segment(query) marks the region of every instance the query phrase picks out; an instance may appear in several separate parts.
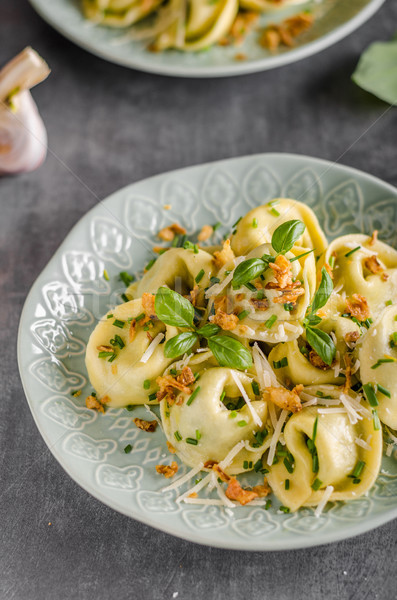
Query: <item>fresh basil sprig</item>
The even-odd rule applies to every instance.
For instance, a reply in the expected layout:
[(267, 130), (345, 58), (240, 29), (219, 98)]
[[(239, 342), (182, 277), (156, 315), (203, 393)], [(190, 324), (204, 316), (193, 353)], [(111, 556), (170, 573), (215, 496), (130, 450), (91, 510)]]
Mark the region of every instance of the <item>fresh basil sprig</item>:
[(306, 326), (306, 337), (309, 344), (321, 358), (325, 364), (331, 366), (336, 354), (336, 348), (334, 343), (331, 337), (325, 332), (317, 328)]
[(189, 351), (199, 340), (199, 336), (205, 337), (208, 341), (208, 346), (221, 366), (243, 370), (252, 366), (252, 356), (248, 349), (239, 341), (227, 335), (216, 335), (221, 331), (218, 325), (210, 323), (197, 330), (193, 325), (194, 309), (188, 300), (173, 290), (163, 286), (157, 292), (155, 298), (155, 309), (157, 317), (167, 325), (186, 328), (190, 330), (181, 333), (168, 340), (165, 346), (164, 351), (166, 358), (175, 358)]
[(218, 336), (214, 336), (208, 339), (208, 344), (210, 349), (213, 353), (220, 366), (223, 366), (243, 370), (252, 367), (252, 357), (250, 351), (239, 341), (227, 335), (220, 335)]
[(157, 316), (161, 321), (170, 326), (191, 328), (193, 327), (194, 309), (191, 303), (181, 295), (174, 291), (164, 286), (157, 291), (155, 298), (155, 311)]
[(320, 284), (315, 294), (311, 307), (311, 314), (315, 315), (316, 312), (326, 304), (333, 291), (333, 284), (332, 280), (330, 276), (324, 266), (321, 271), (321, 275), (322, 275)]
[[(232, 283), (233, 288), (236, 289), (260, 276), (265, 270), (268, 266), (269, 263), (261, 258), (252, 258), (244, 261), (239, 264), (236, 268), (234, 272)], [(274, 256), (270, 258), (274, 261)]]
[(167, 341), (164, 348), (164, 353), (167, 358), (175, 358), (188, 352), (199, 340), (198, 335), (194, 332), (188, 331), (177, 335)]
[(289, 251), (304, 232), (306, 228), (305, 224), (299, 220), (290, 220), (277, 227), (272, 236), (271, 244), (275, 251), (280, 254), (284, 254)]

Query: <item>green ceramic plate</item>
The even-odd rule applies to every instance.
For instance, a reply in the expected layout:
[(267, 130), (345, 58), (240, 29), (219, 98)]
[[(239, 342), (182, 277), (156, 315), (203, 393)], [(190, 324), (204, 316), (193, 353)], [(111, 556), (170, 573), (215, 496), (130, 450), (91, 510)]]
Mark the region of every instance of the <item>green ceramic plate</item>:
[[(274, 55), (259, 46), (255, 32), (248, 37), (242, 46), (229, 48), (216, 46), (205, 52), (195, 53), (185, 53), (174, 51), (159, 53), (148, 52), (142, 43), (125, 41), (125, 32), (95, 25), (85, 20), (81, 12), (79, 0), (30, 0), (31, 4), (44, 19), (67, 38), (94, 54), (113, 62), (144, 71), (167, 75), (187, 77), (218, 77), (256, 72), (272, 68), (293, 62), (318, 52), (338, 41), (353, 31), (373, 15), (378, 8), (383, 4), (384, 0), (322, 0), (321, 4), (313, 0), (309, 1), (299, 9), (311, 8), (315, 15), (315, 24), (308, 32), (300, 37), (296, 46), (292, 49), (284, 48)], [(261, 25), (282, 19), (296, 11), (296, 7), (281, 11), (275, 16), (268, 15), (261, 18)], [(243, 61), (236, 61), (236, 54), (246, 54), (247, 59)]]
[[(313, 509), (304, 509), (295, 514), (279, 514), (276, 500), (270, 510), (249, 506), (236, 508), (233, 513), (218, 506), (179, 506), (175, 503), (176, 491), (162, 493), (166, 480), (155, 473), (155, 465), (169, 456), (162, 431), (148, 434), (136, 429), (132, 417), (148, 418), (145, 408), (108, 410), (104, 416), (86, 409), (84, 401), (90, 390), (84, 363), (85, 346), (95, 322), (117, 301), (115, 291), (121, 289), (117, 274), (123, 270), (138, 272), (147, 262), (159, 228), (178, 220), (191, 234), (207, 223), (223, 222), (220, 237), (239, 217), (253, 207), (281, 195), (301, 200), (314, 209), (329, 239), (346, 233), (379, 230), (380, 238), (396, 246), (397, 189), (375, 178), (350, 168), (303, 156), (276, 154), (264, 154), (197, 166), (157, 176), (121, 189), (94, 208), (78, 222), (37, 280), (27, 298), (21, 319), (19, 335), (19, 364), (26, 395), (38, 428), (51, 451), (70, 476), (90, 493), (114, 509), (150, 525), (186, 539), (213, 546), (252, 550), (289, 549), (326, 543), (361, 533), (397, 517), (397, 449), (390, 458), (385, 458), (377, 482), (367, 496), (351, 502), (329, 504), (320, 518), (315, 518)], [(75, 399), (70, 392), (83, 387), (83, 394)], [(131, 454), (124, 454), (124, 447), (130, 443), (133, 447)], [(103, 278), (104, 268), (109, 272), (110, 282)], [(172, 204), (171, 210), (164, 210), (163, 204)], [(181, 465), (179, 475), (186, 471)]]

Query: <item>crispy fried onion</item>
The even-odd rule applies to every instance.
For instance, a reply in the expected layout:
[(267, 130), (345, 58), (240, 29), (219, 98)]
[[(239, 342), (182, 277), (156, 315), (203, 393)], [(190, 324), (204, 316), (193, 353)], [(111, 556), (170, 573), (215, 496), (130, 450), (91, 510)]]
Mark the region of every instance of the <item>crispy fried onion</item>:
[(143, 420), (143, 419), (136, 418), (133, 420), (137, 428), (147, 432), (155, 432), (156, 429), (158, 424), (156, 420), (150, 421)]
[(375, 255), (373, 255), (365, 259), (364, 264), (365, 266), (371, 273), (376, 274), (381, 273), (383, 272), (383, 268), (381, 264)]
[(266, 392), (268, 393), (270, 401), (277, 406), (283, 409), (290, 411), (294, 413), (302, 410), (301, 400), (300, 399), (299, 394), (303, 389), (303, 385), (299, 384), (300, 385), (295, 386), (292, 391), (282, 387), (270, 387), (266, 388)]
[(221, 251), (215, 251), (213, 255), (213, 260), (215, 267), (219, 270), (225, 265), (233, 261), (235, 257), (234, 253), (230, 246), (230, 240), (228, 239), (223, 243), (223, 247)]
[(370, 315), (370, 311), (367, 300), (365, 297), (359, 294), (353, 294), (351, 299), (348, 298), (346, 302), (347, 311), (349, 313), (360, 321), (366, 320)]
[(178, 470), (178, 466), (176, 461), (172, 461), (171, 465), (161, 465), (163, 464), (156, 465), (156, 469), (157, 473), (164, 475), (164, 477), (168, 479), (172, 477), (176, 474)]
[(171, 405), (174, 404), (176, 395), (176, 390), (190, 395), (192, 391), (188, 386), (195, 381), (194, 375), (190, 368), (186, 366), (179, 375), (175, 377), (171, 375), (160, 376), (156, 379), (159, 389), (156, 395), (157, 398), (160, 402), (163, 398), (167, 398), (167, 402)]

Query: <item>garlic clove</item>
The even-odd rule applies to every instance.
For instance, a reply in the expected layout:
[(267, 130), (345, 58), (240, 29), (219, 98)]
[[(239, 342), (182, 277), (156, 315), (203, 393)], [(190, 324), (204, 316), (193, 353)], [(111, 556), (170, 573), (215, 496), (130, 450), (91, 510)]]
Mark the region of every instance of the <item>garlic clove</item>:
[(47, 65), (35, 51), (30, 48), (26, 48), (6, 65), (0, 72), (0, 175), (31, 171), (37, 168), (44, 161), (47, 150), (47, 135), (45, 127), (29, 89), (47, 77), (50, 71)]

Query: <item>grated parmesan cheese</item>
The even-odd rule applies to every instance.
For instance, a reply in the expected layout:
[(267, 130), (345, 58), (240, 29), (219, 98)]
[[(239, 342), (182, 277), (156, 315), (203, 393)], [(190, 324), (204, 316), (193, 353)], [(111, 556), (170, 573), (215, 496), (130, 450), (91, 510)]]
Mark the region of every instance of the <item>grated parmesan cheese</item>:
[(275, 427), (274, 431), (269, 448), (268, 458), (267, 461), (268, 465), (272, 465), (274, 459), (277, 443), (280, 436), (282, 428), (288, 414), (288, 410), (282, 410), (282, 411)]
[(168, 491), (179, 488), (181, 486), (186, 482), (188, 481), (204, 468), (203, 462), (202, 464), (201, 462), (198, 466), (193, 468), (187, 473), (181, 477), (180, 477), (175, 481), (173, 483), (162, 489), (163, 492)]
[(263, 425), (262, 421), (252, 404), (252, 403), (244, 387), (233, 369), (230, 372), (235, 382), (245, 401), (251, 413), (253, 419), (256, 425), (260, 427)]
[(218, 495), (225, 506), (229, 508), (234, 508), (235, 505), (233, 503), (226, 495), (222, 487), (218, 481), (216, 472), (212, 470), (212, 482), (214, 485), (217, 491)]
[(152, 355), (157, 347), (163, 339), (165, 337), (163, 333), (158, 333), (156, 336), (149, 345), (148, 347), (142, 356), (140, 362), (145, 363), (149, 360)]
[(314, 514), (315, 517), (319, 518), (331, 496), (334, 490), (334, 488), (332, 485), (328, 485), (325, 490), (322, 498), (320, 502), (316, 508)]
[(220, 466), (221, 470), (225, 470), (232, 462), (235, 457), (245, 445), (245, 441), (240, 441), (234, 446), (223, 460), (219, 463), (219, 468)]
[(365, 441), (363, 439), (359, 438), (355, 438), (355, 444), (365, 449), (366, 450), (372, 450), (371, 446)]

